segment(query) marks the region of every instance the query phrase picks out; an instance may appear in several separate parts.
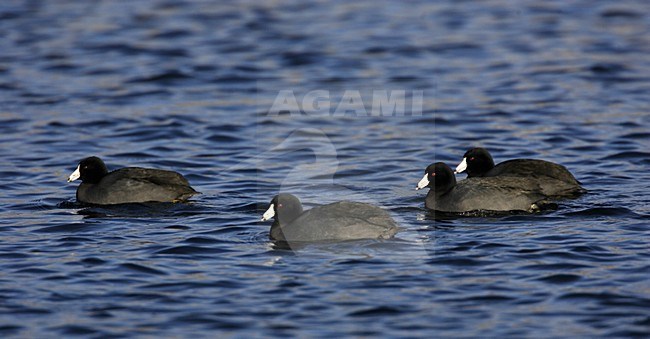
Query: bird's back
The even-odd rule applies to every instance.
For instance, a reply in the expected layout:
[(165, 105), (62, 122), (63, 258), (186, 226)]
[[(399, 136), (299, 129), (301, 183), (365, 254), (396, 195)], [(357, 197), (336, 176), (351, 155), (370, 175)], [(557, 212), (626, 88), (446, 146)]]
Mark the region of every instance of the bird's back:
[(305, 212), (288, 225), (282, 227), (282, 231), (286, 240), (310, 241), (327, 240), (340, 240), (386, 238), (392, 237), (398, 231), (398, 226), (388, 213), (380, 208), (364, 203), (344, 201), (316, 207)]

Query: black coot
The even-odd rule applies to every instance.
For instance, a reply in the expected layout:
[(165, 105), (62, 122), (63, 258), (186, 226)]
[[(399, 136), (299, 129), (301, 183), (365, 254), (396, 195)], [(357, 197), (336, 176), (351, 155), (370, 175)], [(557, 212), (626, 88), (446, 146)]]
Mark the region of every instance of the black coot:
[(275, 218), (270, 230), (270, 239), (284, 241), (327, 241), (365, 239), (384, 239), (392, 237), (398, 231), (398, 226), (388, 213), (380, 208), (364, 203), (343, 201), (315, 207), (303, 213), (302, 204), (298, 198), (290, 194), (279, 194), (274, 197), (261, 220), (264, 221)]
[(465, 153), (461, 162), (456, 168), (455, 173), (467, 172), (468, 178), (479, 177), (500, 177), (504, 176), (515, 177), (524, 177), (531, 182), (538, 184), (542, 187), (544, 194), (555, 198), (566, 197), (574, 197), (586, 192), (581, 186), (578, 180), (563, 166), (549, 161), (534, 159), (515, 159), (502, 162), (495, 166), (493, 159), (489, 152), (483, 148), (472, 148)]
[(82, 182), (79, 186), (76, 193), (77, 201), (90, 204), (105, 205), (129, 203), (156, 202), (173, 202), (184, 201), (199, 193), (193, 189), (182, 175), (176, 172), (156, 169), (129, 167), (116, 170), (109, 173), (103, 161), (97, 157), (89, 157), (82, 160), (75, 171), (68, 177), (68, 183), (80, 178)]
[(452, 169), (444, 163), (438, 162), (428, 166), (423, 177), (417, 185), (416, 189), (430, 188), (425, 201), (426, 208), (441, 212), (458, 213), (481, 211), (503, 212), (518, 211), (533, 212), (538, 210), (545, 205), (547, 198), (538, 185), (520, 177), (486, 177), (470, 178), (457, 182)]

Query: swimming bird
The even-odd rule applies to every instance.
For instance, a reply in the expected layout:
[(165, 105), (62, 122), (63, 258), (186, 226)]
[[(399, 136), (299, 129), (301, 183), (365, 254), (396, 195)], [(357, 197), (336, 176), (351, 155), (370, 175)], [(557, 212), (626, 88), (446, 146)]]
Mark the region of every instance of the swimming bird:
[(315, 207), (303, 212), (302, 204), (298, 198), (291, 194), (283, 193), (274, 197), (271, 201), (261, 220), (265, 221), (274, 218), (270, 233), (270, 239), (284, 241), (324, 241), (370, 239), (386, 239), (392, 237), (398, 230), (398, 226), (388, 213), (380, 208), (366, 203), (343, 201)]
[(479, 177), (520, 177), (525, 178), (529, 181), (538, 184), (546, 195), (556, 198), (569, 197), (574, 197), (586, 192), (581, 186), (579, 181), (562, 165), (543, 160), (533, 159), (515, 159), (502, 162), (495, 166), (493, 159), (489, 152), (483, 148), (472, 148), (465, 153), (461, 162), (456, 168), (455, 173), (460, 173), (467, 172), (468, 178)]
[(82, 182), (77, 189), (76, 195), (77, 201), (90, 204), (105, 205), (129, 203), (156, 202), (175, 202), (184, 201), (199, 193), (192, 188), (186, 178), (177, 172), (164, 170), (134, 167), (126, 167), (109, 172), (104, 162), (95, 155), (81, 160), (75, 171), (68, 177), (68, 183), (81, 178)]
[(518, 211), (532, 212), (540, 210), (546, 203), (548, 198), (543, 192), (539, 185), (528, 181), (524, 178), (516, 177), (486, 177), (470, 178), (457, 182), (454, 174), (451, 168), (443, 162), (437, 162), (428, 166), (423, 177), (416, 186), (416, 190), (422, 189), (426, 187), (430, 188), (425, 200), (426, 208), (440, 212), (461, 213), (479, 211), (503, 212)]

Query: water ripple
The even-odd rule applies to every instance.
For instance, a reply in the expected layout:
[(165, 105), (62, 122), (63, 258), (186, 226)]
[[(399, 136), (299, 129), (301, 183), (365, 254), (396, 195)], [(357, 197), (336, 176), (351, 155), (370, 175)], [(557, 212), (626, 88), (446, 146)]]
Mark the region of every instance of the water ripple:
[[(647, 91), (650, 82), (645, 3), (573, 2), (411, 2), (407, 4), (358, 1), (353, 3), (291, 2), (275, 7), (263, 3), (132, 1), (126, 7), (114, 2), (11, 2), (0, 6), (0, 175), (4, 179), (0, 184), (0, 272), (0, 337), (182, 337), (186, 336), (289, 337), (393, 336), (397, 337), (646, 337), (650, 320), (649, 256), (650, 221)], [(567, 165), (589, 192), (576, 200), (558, 202), (555, 209), (536, 214), (445, 216), (424, 210), (424, 193), (412, 190), (427, 164), (439, 160), (455, 166), (465, 151), (471, 146), (489, 147), (497, 162), (515, 158), (541, 158)], [(402, 227), (395, 240), (312, 244), (283, 244), (269, 241), (270, 223), (258, 221), (271, 198), (280, 191), (289, 191), (301, 197), (306, 208), (343, 199), (364, 201), (387, 209)], [(187, 204), (136, 204), (93, 207), (75, 202), (76, 183), (65, 182), (81, 158), (90, 155), (102, 156), (111, 169), (129, 166), (165, 168), (181, 172), (201, 194)], [(300, 109), (273, 114), (271, 108), (281, 90), (291, 90)], [(375, 94), (384, 90), (399, 97), (393, 110), (377, 112)], [(307, 93), (329, 93), (312, 103), (323, 109), (313, 113)], [(410, 111), (417, 91), (422, 91), (421, 111)], [(358, 91), (363, 107), (341, 100)]]

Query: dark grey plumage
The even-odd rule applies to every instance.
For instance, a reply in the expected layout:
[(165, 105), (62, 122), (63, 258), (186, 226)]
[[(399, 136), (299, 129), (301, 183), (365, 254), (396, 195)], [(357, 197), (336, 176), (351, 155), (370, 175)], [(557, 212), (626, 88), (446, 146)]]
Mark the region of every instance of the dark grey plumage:
[(265, 219), (273, 208), (273, 216), (275, 220), (271, 227), (270, 236), (271, 240), (290, 241), (303, 241), (307, 242), (320, 241), (334, 241), (364, 239), (386, 239), (392, 237), (398, 230), (398, 226), (388, 213), (380, 208), (364, 203), (344, 201), (315, 207), (303, 213), (301, 204), (297, 197), (290, 194), (281, 194), (273, 198), (269, 206), (269, 210), (265, 214)]
[(78, 173), (78, 176), (82, 181), (77, 190), (76, 196), (78, 201), (90, 204), (105, 205), (129, 203), (156, 202), (171, 202), (184, 201), (199, 193), (192, 188), (186, 178), (176, 172), (164, 170), (133, 167), (122, 168), (109, 173), (102, 160), (97, 157), (89, 157), (81, 161), (77, 170), (70, 177), (69, 181), (75, 180), (74, 176)]
[(495, 166), (493, 159), (489, 152), (483, 148), (472, 148), (464, 154), (462, 162), (458, 166), (456, 172), (458, 173), (467, 172), (468, 178), (481, 177), (519, 177), (524, 178), (531, 183), (535, 183), (541, 187), (544, 194), (554, 198), (574, 197), (586, 192), (581, 186), (579, 181), (562, 165), (543, 160), (533, 159), (515, 159), (502, 162)]
[(457, 182), (452, 169), (441, 161), (428, 166), (425, 172), (425, 176), (417, 187), (420, 188), (429, 187), (430, 189), (425, 200), (425, 206), (429, 209), (442, 212), (459, 213), (478, 211), (487, 211), (502, 212), (519, 211), (532, 212), (537, 210), (546, 203), (548, 197), (544, 194), (542, 189), (538, 184), (530, 182), (524, 178), (514, 177), (503, 177), (471, 178)]

